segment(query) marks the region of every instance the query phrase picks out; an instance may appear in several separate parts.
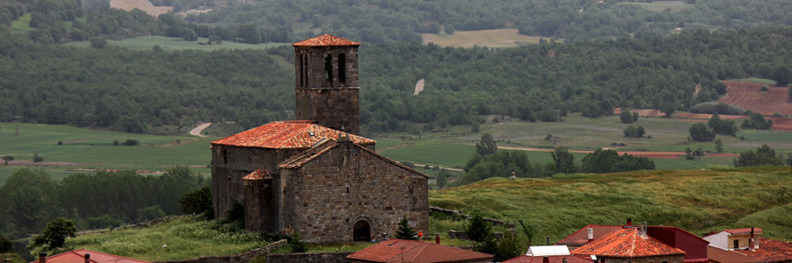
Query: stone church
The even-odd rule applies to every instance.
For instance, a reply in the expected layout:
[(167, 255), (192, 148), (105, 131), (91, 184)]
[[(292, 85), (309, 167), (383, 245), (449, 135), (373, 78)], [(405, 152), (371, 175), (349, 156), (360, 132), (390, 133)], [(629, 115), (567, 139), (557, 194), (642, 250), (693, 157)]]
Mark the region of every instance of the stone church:
[(252, 231), (275, 232), (298, 231), (305, 241), (315, 243), (361, 241), (384, 237), (392, 238), (402, 217), (406, 217), (416, 230), (428, 231), (428, 176), (374, 152), (376, 141), (356, 135), (359, 131), (358, 43), (342, 38), (329, 35), (321, 36), (295, 43), (296, 116), (298, 120), (273, 122), (212, 142), (212, 183), (214, 214), (222, 219), (234, 205), (241, 204), (245, 211), (245, 228)]

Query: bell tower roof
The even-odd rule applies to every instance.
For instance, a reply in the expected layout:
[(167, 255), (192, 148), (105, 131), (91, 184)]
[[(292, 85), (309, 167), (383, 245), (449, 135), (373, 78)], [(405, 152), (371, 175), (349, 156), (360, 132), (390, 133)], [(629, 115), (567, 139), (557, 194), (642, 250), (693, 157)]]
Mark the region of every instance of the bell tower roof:
[(291, 44), (295, 47), (307, 47), (330, 46), (360, 46), (360, 42), (356, 42), (343, 38), (327, 34), (323, 35)]

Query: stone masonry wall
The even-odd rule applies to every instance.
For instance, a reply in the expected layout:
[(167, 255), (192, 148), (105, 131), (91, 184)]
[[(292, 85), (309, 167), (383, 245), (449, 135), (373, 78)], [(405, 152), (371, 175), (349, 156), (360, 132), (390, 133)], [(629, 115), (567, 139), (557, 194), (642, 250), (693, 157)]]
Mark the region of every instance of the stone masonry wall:
[[(276, 188), (279, 183), (277, 176), (278, 171), (277, 164), (302, 150), (269, 149), (249, 147), (242, 147), (219, 145), (212, 145), (212, 181), (213, 203), (216, 217), (221, 218), (225, 217), (225, 213), (237, 202), (242, 203), (244, 199), (244, 186), (241, 178), (257, 169), (266, 168), (275, 179), (273, 183)], [(279, 196), (273, 196), (273, 198), (279, 198)]]
[[(254, 249), (249, 251), (234, 255), (220, 256), (202, 257), (195, 259), (182, 260), (170, 261), (162, 261), (156, 263), (226, 263), (247, 262), (257, 257), (267, 254), (280, 248), (287, 244), (287, 240), (283, 239), (284, 240), (277, 241), (260, 248)], [(272, 261), (266, 261), (269, 262), (274, 262)]]
[(292, 263), (302, 263), (306, 262), (309, 263), (313, 262), (322, 263), (342, 263), (351, 262), (345, 257), (355, 252), (330, 252), (326, 253), (302, 253), (280, 254), (272, 254), (267, 256), (267, 262)]
[(359, 219), (369, 222), (372, 236), (378, 236), (383, 233), (392, 238), (402, 217), (407, 217), (412, 226), (418, 231), (428, 231), (428, 191), (427, 178), (412, 171), (384, 160), (381, 156), (365, 151), (350, 143), (340, 143), (337, 147), (300, 167), (290, 176), (285, 195), (293, 198), (292, 202), (284, 205), (284, 226), (298, 230), (307, 242), (348, 242), (353, 240), (353, 226)]
[(296, 118), (299, 120), (311, 120), (320, 125), (334, 129), (348, 132), (354, 134), (359, 134), (360, 119), (359, 116), (359, 88), (352, 88), (309, 89), (296, 88)]

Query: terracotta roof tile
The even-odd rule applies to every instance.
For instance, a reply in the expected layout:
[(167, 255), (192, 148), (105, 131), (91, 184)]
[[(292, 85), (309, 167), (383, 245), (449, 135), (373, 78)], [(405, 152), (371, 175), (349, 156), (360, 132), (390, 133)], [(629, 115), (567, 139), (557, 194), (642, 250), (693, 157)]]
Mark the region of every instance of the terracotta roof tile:
[[(306, 149), (325, 139), (335, 140), (343, 132), (315, 124), (310, 121), (275, 121), (225, 138), (213, 141), (212, 144), (245, 147), (252, 147), (276, 149)], [(374, 140), (351, 134), (349, 136), (353, 142), (363, 145), (371, 145), (377, 142)]]
[(585, 227), (584, 227), (570, 235), (561, 240), (557, 242), (557, 244), (564, 245), (579, 246), (588, 243), (587, 228), (594, 228), (594, 240), (598, 239), (614, 231), (623, 228), (619, 225), (599, 225), (591, 224)]
[(586, 244), (572, 251), (572, 254), (579, 255), (592, 255), (612, 257), (627, 258), (666, 255), (685, 255), (684, 251), (665, 244), (654, 238), (641, 234), (637, 227), (626, 227), (614, 231), (600, 238)]
[(748, 256), (763, 262), (777, 262), (781, 261), (785, 262), (792, 261), (792, 243), (783, 241), (776, 240), (760, 237), (758, 237), (759, 249), (753, 250), (739, 250), (739, 252), (744, 254)]
[(273, 179), (270, 174), (267, 170), (262, 168), (263, 169), (258, 169), (251, 173), (243, 177), (242, 180), (262, 180)]
[[(89, 250), (82, 249), (80, 250), (73, 250), (52, 256), (46, 258), (46, 263), (83, 263), (85, 254), (90, 254), (90, 261), (94, 263), (150, 263), (146, 261), (128, 258), (115, 255), (98, 252)], [(32, 263), (38, 263), (38, 260), (31, 262)]]
[[(548, 256), (549, 263), (561, 263), (565, 262), (570, 263), (590, 263), (594, 261), (588, 259), (584, 256), (566, 255), (568, 256)], [(501, 263), (543, 263), (543, 257), (539, 256), (533, 257), (523, 255), (521, 256), (504, 261)]]
[[(733, 235), (751, 234), (751, 228), (742, 228), (738, 229), (729, 229), (723, 230)], [(754, 228), (754, 234), (760, 234), (764, 231), (760, 228)]]
[(725, 263), (745, 263), (758, 262), (753, 258), (749, 257), (744, 254), (734, 251), (730, 251), (710, 246), (708, 246), (707, 250), (707, 254), (709, 258), (712, 262)]
[(320, 36), (295, 43), (291, 46), (298, 47), (326, 46), (360, 46), (360, 42), (356, 42), (343, 38), (327, 34), (325, 34)]
[(472, 260), (492, 260), (493, 255), (468, 250), (415, 240), (390, 239), (369, 247), (347, 256), (346, 258), (374, 262), (412, 262), (417, 263), (440, 262), (462, 262)]

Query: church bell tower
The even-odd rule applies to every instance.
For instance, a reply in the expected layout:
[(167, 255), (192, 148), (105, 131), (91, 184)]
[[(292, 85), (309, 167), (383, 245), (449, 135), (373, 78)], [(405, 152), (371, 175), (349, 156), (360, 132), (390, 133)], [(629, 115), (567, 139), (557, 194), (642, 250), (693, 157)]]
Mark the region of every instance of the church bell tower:
[(358, 135), (360, 126), (359, 103), (358, 64), (358, 48), (361, 44), (346, 39), (326, 34), (321, 36), (291, 44), (295, 49), (296, 119), (301, 120), (310, 120), (320, 125)]

